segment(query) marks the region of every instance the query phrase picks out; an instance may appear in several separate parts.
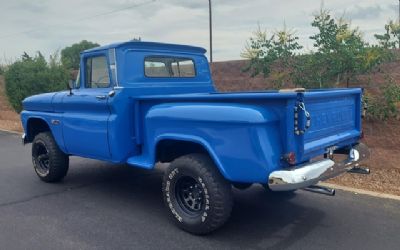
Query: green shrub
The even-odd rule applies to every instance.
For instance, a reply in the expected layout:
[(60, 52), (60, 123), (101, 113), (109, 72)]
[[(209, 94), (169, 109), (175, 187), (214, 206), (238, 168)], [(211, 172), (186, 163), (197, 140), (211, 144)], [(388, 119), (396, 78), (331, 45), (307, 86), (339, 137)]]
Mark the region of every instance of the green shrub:
[(400, 114), (399, 110), (400, 106), (400, 86), (391, 81), (381, 88), (382, 94), (380, 95), (365, 95), (365, 102), (367, 106), (367, 119), (372, 120), (377, 120), (398, 119)]
[(57, 57), (51, 57), (50, 63), (47, 63), (42, 54), (39, 52), (33, 57), (32, 57), (25, 53), (20, 60), (17, 61), (10, 65), (5, 73), (6, 91), (9, 101), (13, 108), (19, 113), (22, 109), (22, 100), (27, 97), (36, 94), (47, 92), (59, 91), (66, 88), (66, 85), (69, 79), (69, 73), (61, 64), (57, 59)]

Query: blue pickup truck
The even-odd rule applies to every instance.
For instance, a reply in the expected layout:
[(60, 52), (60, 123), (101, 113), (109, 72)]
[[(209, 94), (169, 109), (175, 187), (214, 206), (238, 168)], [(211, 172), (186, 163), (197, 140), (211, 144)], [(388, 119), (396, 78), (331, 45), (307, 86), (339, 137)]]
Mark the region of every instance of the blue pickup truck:
[[(233, 206), (232, 187), (246, 188), (255, 183), (261, 184), (269, 191), (289, 192), (297, 189), (311, 188), (319, 182), (348, 171), (358, 172), (359, 163), (369, 157), (368, 147), (359, 142), (362, 135), (362, 89), (307, 90), (301, 89), (247, 93), (218, 93), (214, 88), (204, 48), (190, 46), (145, 42), (124, 42), (87, 50), (81, 53), (80, 68), (76, 81), (70, 84), (68, 91), (42, 94), (29, 97), (24, 100), (21, 118), (24, 129), (23, 144), (32, 143), (32, 155), (34, 169), (40, 179), (46, 182), (58, 182), (66, 176), (69, 166), (69, 156), (77, 156), (117, 163), (150, 170), (159, 162), (170, 163), (165, 171), (162, 189), (166, 206), (172, 218), (182, 229), (195, 234), (206, 234), (222, 226), (229, 217)], [(335, 158), (337, 154), (345, 155), (340, 162)]]

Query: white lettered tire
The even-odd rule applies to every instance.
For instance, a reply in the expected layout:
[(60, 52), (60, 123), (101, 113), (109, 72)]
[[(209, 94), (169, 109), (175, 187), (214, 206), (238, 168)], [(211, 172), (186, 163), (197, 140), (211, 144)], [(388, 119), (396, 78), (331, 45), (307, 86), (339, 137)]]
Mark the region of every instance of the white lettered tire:
[(165, 204), (173, 219), (179, 227), (188, 232), (195, 234), (207, 234), (221, 227), (228, 219), (232, 210), (233, 202), (231, 184), (222, 176), (212, 160), (207, 155), (199, 154), (190, 154), (175, 159), (166, 170), (163, 181), (163, 193)]

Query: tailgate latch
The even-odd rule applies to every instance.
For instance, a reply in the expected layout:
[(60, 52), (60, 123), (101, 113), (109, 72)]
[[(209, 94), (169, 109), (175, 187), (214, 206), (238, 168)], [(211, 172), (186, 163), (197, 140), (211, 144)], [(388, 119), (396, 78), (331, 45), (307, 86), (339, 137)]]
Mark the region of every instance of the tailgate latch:
[[(311, 124), (311, 118), (310, 114), (306, 109), (304, 102), (299, 102), (294, 108), (294, 131), (296, 135), (301, 135), (303, 134), (310, 128)], [(306, 120), (305, 124), (304, 129), (300, 129), (299, 126), (299, 114), (302, 112), (304, 112), (304, 117), (305, 115)]]

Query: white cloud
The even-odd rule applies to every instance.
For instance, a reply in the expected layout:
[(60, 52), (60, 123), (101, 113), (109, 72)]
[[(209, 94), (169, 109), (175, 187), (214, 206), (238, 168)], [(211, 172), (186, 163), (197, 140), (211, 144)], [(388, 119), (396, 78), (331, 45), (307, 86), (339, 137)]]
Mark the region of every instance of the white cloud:
[[(24, 52), (33, 53), (39, 50), (48, 55), (61, 48), (84, 39), (103, 44), (127, 40), (140, 36), (145, 40), (177, 43), (192, 44), (208, 48), (208, 0), (159, 0), (148, 4), (149, 0), (89, 0), (85, 1), (73, 0), (66, 1), (58, 0), (24, 0), (14, 1), (0, 0), (0, 12), (1, 16), (0, 29), (0, 55), (9, 58), (17, 58)], [(306, 49), (312, 49), (312, 43), (308, 38), (314, 31), (310, 25), (312, 18), (312, 14), (319, 10), (321, 4), (321, 0), (255, 0), (251, 1), (235, 0), (213, 0), (214, 60), (221, 60), (238, 59), (245, 42), (259, 22), (262, 27), (272, 31), (281, 28), (284, 22), (290, 27), (295, 29)], [(344, 15), (353, 20), (352, 24), (359, 27), (369, 41), (373, 43), (373, 33), (383, 32), (383, 27), (387, 20), (397, 18), (397, 6), (393, 0), (367, 1), (351, 0), (326, 0), (324, 5), (337, 16)], [(128, 9), (107, 15), (87, 18), (98, 14), (105, 13), (124, 8)], [(148, 3), (137, 7), (133, 5)]]

